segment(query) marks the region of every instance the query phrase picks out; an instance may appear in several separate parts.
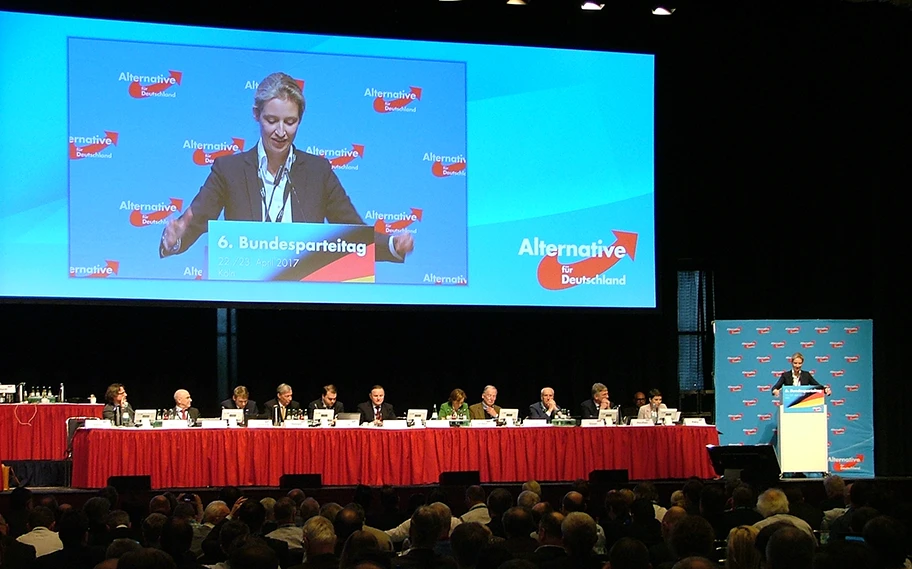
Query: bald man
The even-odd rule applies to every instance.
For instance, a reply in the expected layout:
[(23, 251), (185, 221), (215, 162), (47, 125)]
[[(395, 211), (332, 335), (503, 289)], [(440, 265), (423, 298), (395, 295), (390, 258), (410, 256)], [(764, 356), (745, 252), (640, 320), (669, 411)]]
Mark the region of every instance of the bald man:
[(540, 401), (529, 406), (528, 418), (537, 419), (545, 419), (550, 423), (559, 408), (554, 398), (555, 394), (554, 389), (550, 387), (544, 387), (540, 393)]
[(173, 409), (173, 414), (177, 419), (190, 420), (195, 423), (199, 416), (199, 410), (191, 406), (192, 400), (189, 391), (183, 389), (179, 389), (174, 394), (175, 407)]

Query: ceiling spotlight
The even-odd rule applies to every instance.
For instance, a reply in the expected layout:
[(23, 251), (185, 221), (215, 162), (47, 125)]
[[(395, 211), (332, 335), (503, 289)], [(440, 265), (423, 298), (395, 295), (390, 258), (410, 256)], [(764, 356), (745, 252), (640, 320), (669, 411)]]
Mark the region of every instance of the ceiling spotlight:
[(509, 5), (523, 5), (524, 7), (528, 3), (524, 0), (507, 0), (506, 4)]
[(652, 10), (652, 15), (663, 16), (667, 16), (673, 14), (676, 8), (669, 8), (665, 6), (658, 6)]
[(604, 4), (595, 2), (595, 1), (588, 0), (583, 2), (580, 9), (587, 10), (601, 10), (604, 6)]

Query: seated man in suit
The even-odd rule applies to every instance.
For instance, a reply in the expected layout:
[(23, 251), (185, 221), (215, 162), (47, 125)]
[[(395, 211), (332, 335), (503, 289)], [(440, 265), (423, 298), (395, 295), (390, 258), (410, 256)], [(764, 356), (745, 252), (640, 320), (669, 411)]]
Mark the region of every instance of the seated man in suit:
[(106, 403), (103, 409), (102, 415), (103, 419), (111, 420), (114, 425), (121, 426), (128, 426), (133, 424), (134, 410), (127, 401), (127, 393), (124, 386), (118, 383), (114, 383), (107, 388), (105, 396)]
[(245, 420), (258, 417), (259, 411), (256, 402), (249, 399), (249, 393), (246, 387), (241, 385), (234, 389), (232, 398), (221, 401), (221, 409), (243, 409)]
[(276, 417), (274, 409), (278, 408), (278, 421), (283, 423), (290, 411), (301, 409), (300, 403), (292, 399), (293, 395), (293, 391), (290, 385), (283, 383), (276, 388), (276, 398), (268, 401), (264, 404), (265, 417), (271, 419)]
[(175, 408), (174, 406), (172, 415), (179, 419), (188, 420), (188, 419), (195, 423), (199, 416), (199, 410), (191, 406), (192, 399), (188, 390), (180, 389), (174, 393)]
[(529, 413), (527, 418), (534, 419), (545, 419), (550, 423), (559, 407), (554, 399), (554, 390), (549, 387), (545, 387), (540, 391), (541, 400), (529, 406)]
[(319, 409), (332, 409), (334, 412), (334, 416), (344, 412), (344, 405), (337, 400), (337, 392), (334, 384), (330, 384), (323, 387), (323, 392), (321, 398), (310, 402), (307, 409), (309, 419), (312, 419), (314, 410)]
[(831, 395), (831, 390), (829, 386), (825, 387), (820, 384), (809, 372), (802, 370), (804, 358), (800, 352), (796, 352), (791, 358), (792, 370), (782, 373), (772, 390), (772, 395), (777, 398), (782, 387), (786, 385), (791, 385), (795, 386), (802, 385), (808, 385), (824, 387), (824, 391), (826, 395)]
[(495, 405), (497, 394), (497, 388), (491, 385), (489, 385), (484, 388), (482, 395), (482, 402), (469, 406), (470, 419), (496, 419), (500, 412), (501, 408)]
[(633, 397), (633, 404), (629, 406), (623, 406), (621, 409), (621, 414), (624, 419), (636, 418), (639, 412), (640, 407), (648, 403), (648, 399), (644, 393), (637, 391)]
[(581, 404), (581, 415), (583, 419), (597, 419), (601, 409), (611, 409), (611, 404), (609, 398), (608, 388), (603, 383), (594, 383), (591, 389), (592, 399), (585, 401)]
[(657, 412), (663, 409), (667, 409), (667, 406), (662, 401), (662, 395), (659, 389), (653, 389), (649, 391), (649, 403), (641, 406), (639, 409), (637, 417), (639, 419), (651, 419), (653, 411)]
[(392, 405), (384, 402), (385, 396), (385, 391), (383, 387), (379, 385), (374, 385), (370, 392), (370, 400), (359, 404), (357, 408), (361, 415), (361, 423), (382, 423), (383, 420), (390, 419), (395, 419), (396, 415)]

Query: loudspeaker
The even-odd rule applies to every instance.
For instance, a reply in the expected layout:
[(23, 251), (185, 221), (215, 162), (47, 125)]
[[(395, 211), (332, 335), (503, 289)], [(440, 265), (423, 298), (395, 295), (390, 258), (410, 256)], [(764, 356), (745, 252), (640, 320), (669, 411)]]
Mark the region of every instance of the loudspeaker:
[(620, 489), (628, 484), (629, 480), (628, 469), (619, 469), (615, 470), (594, 470), (589, 473), (589, 482), (591, 485), (605, 490)]
[(439, 484), (443, 486), (465, 486), (480, 485), (480, 471), (446, 471), (439, 474)]
[(317, 489), (322, 487), (322, 479), (321, 474), (283, 474), (280, 478), (279, 485), (280, 489), (293, 489), (298, 488), (305, 489)]
[(151, 476), (147, 475), (137, 475), (135, 476), (110, 476), (108, 479), (108, 485), (113, 487), (117, 490), (118, 494), (135, 494), (151, 492)]
[(726, 479), (740, 478), (744, 482), (752, 485), (756, 490), (762, 490), (776, 484), (781, 473), (780, 467), (772, 445), (740, 445), (724, 446), (708, 445), (707, 450), (714, 469), (716, 473)]

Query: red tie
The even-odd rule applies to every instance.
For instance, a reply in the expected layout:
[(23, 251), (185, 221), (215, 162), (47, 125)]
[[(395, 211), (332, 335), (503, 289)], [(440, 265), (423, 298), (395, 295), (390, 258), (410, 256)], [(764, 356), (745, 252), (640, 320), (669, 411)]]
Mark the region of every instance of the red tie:
[(379, 405), (377, 408), (376, 406), (375, 420), (379, 421), (382, 417)]
[(187, 411), (188, 410), (184, 409), (182, 411), (182, 419), (185, 420), (187, 419)]

